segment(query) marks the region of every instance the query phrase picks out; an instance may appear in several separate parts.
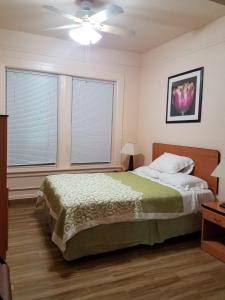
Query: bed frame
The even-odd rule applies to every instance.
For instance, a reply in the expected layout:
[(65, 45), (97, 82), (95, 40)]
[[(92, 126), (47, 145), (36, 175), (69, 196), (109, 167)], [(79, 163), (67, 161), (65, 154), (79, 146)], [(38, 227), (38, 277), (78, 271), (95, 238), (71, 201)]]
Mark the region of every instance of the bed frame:
[[(200, 231), (201, 219), (200, 213), (196, 214), (192, 214), (172, 219), (164, 220), (153, 220), (117, 223), (100, 225), (80, 232), (67, 242), (66, 250), (62, 254), (65, 259), (69, 261), (82, 257), (129, 247), (142, 244), (147, 245), (153, 245), (157, 243), (160, 243), (170, 238), (184, 235), (199, 231)], [(155, 159), (165, 152), (169, 152), (175, 154), (191, 157), (195, 163), (195, 167), (193, 171), (193, 175), (197, 176), (207, 181), (210, 189), (216, 194), (218, 191), (218, 182), (217, 178), (211, 176), (211, 174), (218, 164), (220, 156), (218, 151), (214, 150), (191, 147), (180, 146), (157, 143), (153, 143), (153, 150), (152, 159)], [(54, 225), (54, 219), (49, 218), (51, 231), (53, 231)]]
[(192, 147), (174, 145), (158, 143), (153, 143), (152, 161), (164, 153), (167, 152), (178, 155), (190, 157), (195, 163), (195, 166), (192, 175), (199, 177), (203, 179), (207, 182), (209, 187), (213, 192), (214, 194), (218, 194), (218, 178), (211, 176), (211, 174), (218, 164), (220, 160), (220, 153), (216, 150)]

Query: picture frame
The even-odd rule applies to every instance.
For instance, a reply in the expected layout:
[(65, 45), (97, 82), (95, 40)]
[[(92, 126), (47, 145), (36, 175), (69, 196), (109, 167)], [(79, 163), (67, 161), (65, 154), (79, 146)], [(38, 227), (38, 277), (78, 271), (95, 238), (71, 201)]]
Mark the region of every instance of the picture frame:
[(202, 97), (203, 91), (203, 83), (204, 67), (200, 67), (192, 70), (174, 75), (168, 78), (167, 96), (166, 119), (166, 123), (177, 123), (196, 122), (200, 122), (201, 120)]

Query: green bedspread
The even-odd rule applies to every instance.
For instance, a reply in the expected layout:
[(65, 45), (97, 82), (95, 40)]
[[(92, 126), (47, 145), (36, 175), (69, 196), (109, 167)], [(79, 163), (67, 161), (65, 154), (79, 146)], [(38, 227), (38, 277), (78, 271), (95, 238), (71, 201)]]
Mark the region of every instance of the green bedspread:
[(143, 193), (142, 200), (142, 204), (143, 212), (148, 213), (164, 213), (183, 212), (183, 202), (180, 193), (176, 190), (158, 183), (134, 174), (130, 172), (117, 172), (107, 174), (114, 179), (119, 180), (123, 184), (129, 186), (134, 190)]
[(180, 193), (176, 190), (144, 178), (129, 172), (114, 172), (116, 173), (78, 174), (71, 174), (53, 175), (46, 177), (41, 188), (43, 192), (52, 217), (56, 220), (52, 238), (63, 252), (66, 247), (66, 242), (70, 239), (77, 233), (81, 231), (101, 224), (108, 224), (118, 222), (123, 222), (146, 219), (153, 214), (162, 213), (183, 213), (183, 202)]

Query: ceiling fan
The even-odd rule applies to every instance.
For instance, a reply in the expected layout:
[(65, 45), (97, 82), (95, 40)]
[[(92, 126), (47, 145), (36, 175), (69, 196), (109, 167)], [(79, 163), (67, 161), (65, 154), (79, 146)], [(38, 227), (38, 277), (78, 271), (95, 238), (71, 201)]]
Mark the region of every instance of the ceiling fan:
[(131, 36), (135, 34), (134, 31), (123, 28), (108, 25), (103, 23), (113, 17), (123, 13), (124, 11), (120, 6), (113, 4), (108, 5), (102, 10), (96, 13), (92, 8), (93, 4), (93, 0), (80, 0), (80, 9), (76, 13), (76, 15), (70, 14), (59, 9), (53, 6), (45, 5), (44, 8), (52, 12), (60, 15), (74, 22), (67, 25), (46, 29), (49, 30), (57, 30), (70, 29), (69, 36), (74, 40), (80, 44), (84, 45), (88, 45), (97, 43), (102, 37), (101, 32), (109, 33), (111, 34), (123, 36)]

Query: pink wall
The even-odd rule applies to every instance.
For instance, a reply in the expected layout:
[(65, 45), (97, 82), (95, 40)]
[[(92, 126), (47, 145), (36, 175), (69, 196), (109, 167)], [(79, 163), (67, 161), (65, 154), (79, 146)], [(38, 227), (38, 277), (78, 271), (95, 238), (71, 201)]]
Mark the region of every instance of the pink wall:
[[(145, 164), (151, 160), (151, 148), (153, 142), (158, 142), (201, 147), (206, 148), (216, 149), (220, 151), (222, 157), (225, 157), (225, 29), (225, 16), (212, 23), (196, 31), (188, 33), (165, 44), (149, 52), (143, 56), (142, 67), (143, 65), (142, 73), (139, 115), (138, 141), (143, 154)], [(169, 76), (203, 66), (205, 68), (204, 73), (202, 113), (202, 119), (200, 123), (166, 124), (167, 81)], [(225, 200), (225, 178), (220, 180), (220, 186), (219, 197)]]
[[(224, 17), (196, 31), (190, 32), (163, 45), (143, 55), (142, 60), (142, 70), (140, 65), (141, 55), (135, 53), (102, 49), (93, 49), (88, 53), (84, 53), (82, 49), (76, 48), (70, 42), (18, 32), (14, 32), (0, 29), (0, 111), (5, 108), (4, 77), (4, 65), (14, 67), (21, 63), (26, 64), (28, 68), (60, 72), (66, 70), (70, 73), (79, 70), (88, 74), (90, 70), (99, 70), (99, 65), (106, 74), (117, 74), (124, 79), (123, 101), (122, 144), (128, 141), (137, 141), (144, 156), (144, 163), (148, 163), (151, 159), (151, 148), (153, 142), (158, 142), (218, 149), (223, 157), (225, 157), (225, 56), (225, 17)], [(165, 123), (166, 112), (167, 80), (169, 76), (201, 66), (205, 67), (202, 112), (202, 123), (170, 124)], [(225, 198), (225, 179), (220, 181), (220, 198)], [(18, 178), (8, 180), (13, 183), (11, 188), (17, 187)], [(37, 184), (24, 182), (24, 189), (32, 185), (35, 189)]]

